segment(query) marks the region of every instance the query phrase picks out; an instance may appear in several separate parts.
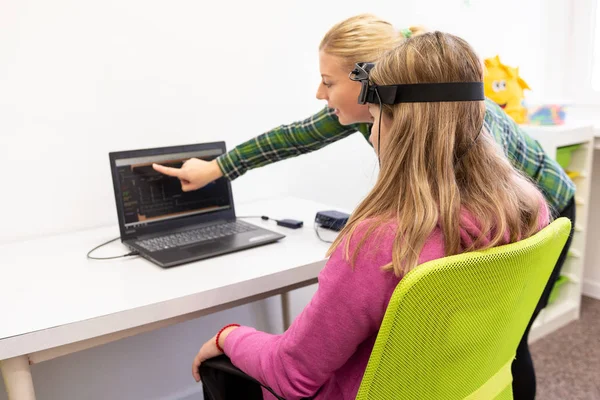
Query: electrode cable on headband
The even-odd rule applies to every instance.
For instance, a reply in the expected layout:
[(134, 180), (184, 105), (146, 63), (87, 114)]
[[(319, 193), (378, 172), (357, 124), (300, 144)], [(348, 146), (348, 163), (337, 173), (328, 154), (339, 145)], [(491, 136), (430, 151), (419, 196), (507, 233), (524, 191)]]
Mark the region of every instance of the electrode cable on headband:
[(383, 107), (381, 99), (379, 95), (379, 91), (376, 87), (375, 92), (379, 100), (379, 105), (380, 111), (378, 129), (378, 142), (377, 146), (378, 146), (377, 150), (378, 158), (380, 158), (380, 146), (381, 140), (380, 136), (382, 120), (382, 113)]

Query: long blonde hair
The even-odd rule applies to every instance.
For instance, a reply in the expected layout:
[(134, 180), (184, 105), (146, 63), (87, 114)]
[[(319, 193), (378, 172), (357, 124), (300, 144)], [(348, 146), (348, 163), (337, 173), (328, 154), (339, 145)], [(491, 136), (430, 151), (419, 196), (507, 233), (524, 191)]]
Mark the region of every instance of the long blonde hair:
[[(329, 250), (329, 255), (342, 243), (345, 237), (350, 238), (359, 224), (368, 219), (369, 227), (361, 239), (353, 255), (349, 254), (350, 239), (346, 241), (345, 254), (353, 264), (358, 250), (366, 238), (379, 226), (390, 221), (397, 223), (392, 262), (383, 268), (401, 276), (416, 266), (423, 246), (438, 224), (442, 229), (446, 255), (496, 246), (503, 243), (508, 232), (510, 243), (525, 238), (537, 232), (541, 195), (534, 185), (513, 169), (494, 141), (490, 133), (482, 130), (485, 107), (483, 100), (459, 102), (407, 103), (383, 106), (383, 113), (392, 120), (387, 137), (387, 145), (382, 150), (380, 172), (375, 186), (352, 214), (347, 224)], [(433, 31), (411, 38), (379, 59), (370, 74), (372, 82), (379, 85), (455, 82), (483, 82), (482, 63), (467, 42), (453, 35)], [(460, 237), (461, 209), (470, 212), (481, 225), (481, 236), (473, 238), (473, 246), (462, 250)]]
[(418, 35), (426, 30), (420, 26), (415, 26), (399, 31), (394, 28), (392, 24), (379, 18), (372, 14), (361, 14), (349, 18), (334, 25), (325, 35), (320, 44), (319, 49), (331, 55), (339, 57), (343, 60), (344, 66), (351, 70), (356, 62), (371, 62), (377, 59), (385, 52), (394, 48), (407, 38)]

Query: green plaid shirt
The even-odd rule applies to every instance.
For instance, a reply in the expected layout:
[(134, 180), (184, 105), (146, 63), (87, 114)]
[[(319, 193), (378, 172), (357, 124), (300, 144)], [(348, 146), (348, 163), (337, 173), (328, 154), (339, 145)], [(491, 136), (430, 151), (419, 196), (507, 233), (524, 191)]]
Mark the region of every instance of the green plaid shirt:
[[(278, 127), (243, 143), (217, 159), (218, 164), (226, 177), (232, 181), (249, 170), (278, 161), (314, 151), (359, 131), (368, 142), (371, 124), (357, 124), (345, 126), (340, 124), (332, 109), (326, 108), (305, 120)], [(557, 211), (563, 210), (575, 193), (575, 186), (557, 162), (547, 156), (538, 142), (528, 135), (493, 101), (486, 99), (486, 109), (484, 125), (502, 147), (506, 155), (514, 167), (532, 178), (544, 194), (550, 206)]]

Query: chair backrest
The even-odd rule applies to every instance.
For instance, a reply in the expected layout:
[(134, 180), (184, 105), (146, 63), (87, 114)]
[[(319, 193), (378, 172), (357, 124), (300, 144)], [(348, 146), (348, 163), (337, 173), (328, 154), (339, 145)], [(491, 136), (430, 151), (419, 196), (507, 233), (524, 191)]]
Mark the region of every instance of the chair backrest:
[(571, 223), (567, 218), (559, 218), (533, 236), (518, 242), (482, 251), (466, 253), (431, 261), (418, 266), (403, 278), (392, 295), (356, 399), (445, 399), (512, 399), (512, 384), (511, 366), (518, 345), (569, 234)]

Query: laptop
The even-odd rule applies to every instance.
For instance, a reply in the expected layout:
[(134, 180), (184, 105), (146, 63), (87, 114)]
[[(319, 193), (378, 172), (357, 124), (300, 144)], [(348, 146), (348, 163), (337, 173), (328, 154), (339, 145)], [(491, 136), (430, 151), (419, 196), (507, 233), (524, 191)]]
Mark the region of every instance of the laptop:
[(237, 219), (235, 211), (230, 181), (225, 178), (221, 178), (196, 191), (182, 192), (180, 180), (156, 172), (152, 167), (153, 162), (179, 169), (187, 159), (197, 158), (209, 161), (225, 153), (226, 147), (224, 142), (209, 143), (115, 152), (109, 154), (121, 239), (124, 244), (158, 266), (165, 268), (275, 242), (286, 236)]

